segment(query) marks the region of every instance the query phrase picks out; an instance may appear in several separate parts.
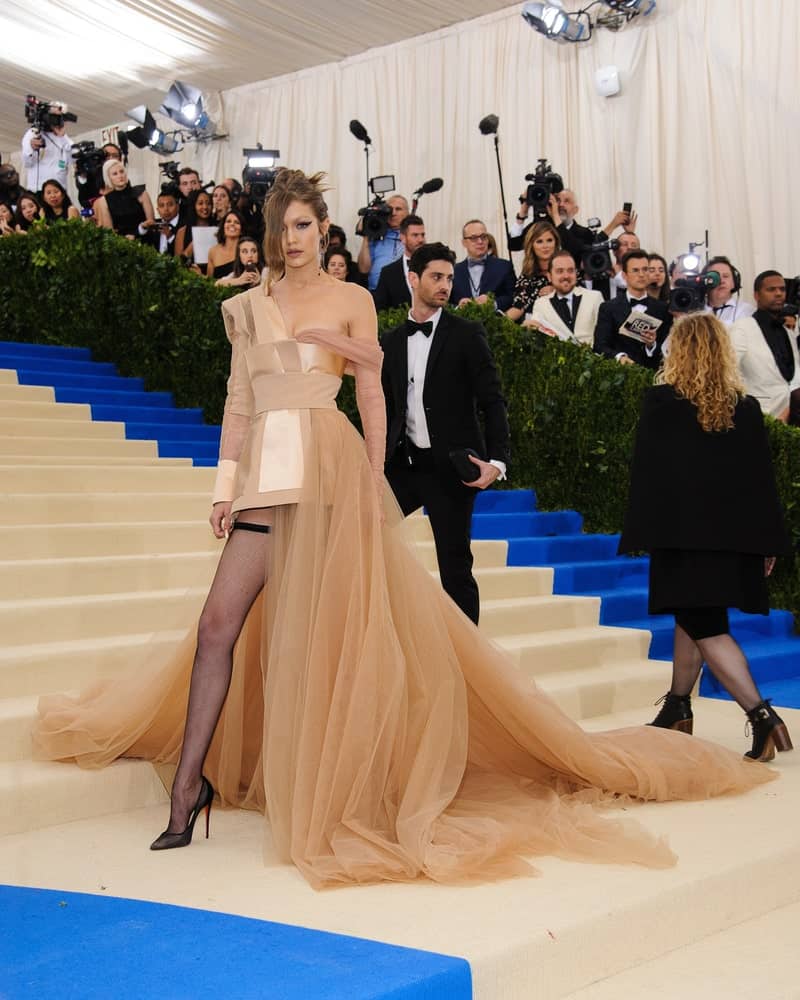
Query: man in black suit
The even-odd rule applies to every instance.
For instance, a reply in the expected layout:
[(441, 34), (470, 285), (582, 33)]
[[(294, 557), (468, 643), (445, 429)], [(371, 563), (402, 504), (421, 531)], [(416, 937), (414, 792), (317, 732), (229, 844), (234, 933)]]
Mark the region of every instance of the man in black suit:
[(485, 303), (490, 292), (494, 294), (497, 308), (502, 311), (510, 308), (514, 295), (516, 280), (511, 261), (488, 255), (488, 233), (483, 221), (473, 219), (464, 224), (462, 231), (462, 242), (468, 256), (455, 266), (450, 302), (460, 307), (470, 301)]
[(161, 223), (148, 229), (141, 241), (151, 246), (159, 253), (170, 256), (174, 256), (175, 235), (179, 226), (179, 207), (177, 193), (170, 187), (165, 185), (157, 199), (157, 210)]
[[(627, 287), (614, 298), (600, 305), (594, 339), (594, 351), (625, 364), (637, 364), (654, 369), (658, 368), (662, 359), (661, 347), (671, 328), (672, 320), (667, 304), (647, 295), (647, 288), (650, 279), (648, 255), (643, 249), (630, 250), (622, 259), (621, 264)], [(618, 332), (633, 311), (642, 313), (662, 321), (656, 332), (643, 332), (644, 343)]]
[[(504, 478), (509, 450), (509, 428), (500, 383), (483, 327), (445, 311), (452, 285), (455, 256), (447, 246), (437, 242), (417, 249), (410, 262), (412, 305), (407, 322), (383, 335), (384, 361), (382, 378), (387, 410), (386, 476), (405, 515), (424, 505), (431, 521), (442, 585), (457, 605), (477, 624), (479, 615), (479, 592), (472, 571), (470, 540), (471, 519), (476, 491), (490, 486), (497, 478)], [(450, 453), (460, 451), (464, 461), (466, 449), (473, 449), (479, 456), (466, 459), (469, 468), (474, 466), (475, 478), (468, 484), (456, 469)], [(485, 439), (475, 411), (482, 411), (485, 427)]]
[(402, 305), (410, 305), (412, 298), (408, 278), (409, 262), (414, 252), (425, 243), (425, 226), (420, 216), (408, 214), (399, 225), (400, 240), (404, 247), (404, 254), (392, 263), (384, 265), (380, 272), (377, 286), (372, 294), (377, 311)]

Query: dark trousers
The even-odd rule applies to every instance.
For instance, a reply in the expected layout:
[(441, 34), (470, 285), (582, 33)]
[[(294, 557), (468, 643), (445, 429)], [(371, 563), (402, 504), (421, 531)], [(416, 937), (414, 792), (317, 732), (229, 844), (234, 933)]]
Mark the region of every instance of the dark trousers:
[(479, 590), (472, 573), (473, 559), (470, 546), (471, 521), (476, 491), (461, 484), (454, 475), (437, 470), (430, 451), (417, 449), (411, 446), (407, 455), (398, 453), (386, 469), (387, 479), (404, 514), (407, 515), (422, 506), (426, 508), (433, 534), (442, 586), (448, 595), (476, 625), (479, 619)]

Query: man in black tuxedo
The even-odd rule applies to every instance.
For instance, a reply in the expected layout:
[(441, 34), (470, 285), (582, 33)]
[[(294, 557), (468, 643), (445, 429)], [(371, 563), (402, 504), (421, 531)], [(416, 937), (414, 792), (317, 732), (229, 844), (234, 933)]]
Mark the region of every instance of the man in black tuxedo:
[[(407, 321), (384, 335), (383, 387), (387, 409), (386, 476), (405, 515), (425, 505), (433, 532), (442, 586), (457, 605), (477, 624), (479, 615), (479, 592), (472, 571), (470, 540), (471, 518), (477, 489), (487, 489), (497, 478), (504, 478), (509, 451), (509, 429), (500, 382), (483, 327), (444, 310), (451, 293), (455, 255), (442, 243), (424, 245), (414, 253), (410, 263), (412, 305)], [(467, 484), (455, 467), (450, 453), (460, 451), (469, 468), (474, 467), (475, 478)], [(482, 411), (485, 427), (485, 439), (475, 411)], [(473, 449), (479, 457), (466, 457), (464, 449)]]
[(142, 238), (142, 242), (153, 247), (158, 253), (174, 257), (175, 236), (179, 225), (179, 207), (177, 194), (170, 188), (166, 186), (157, 198), (157, 209), (161, 224), (151, 227)]
[(392, 263), (384, 265), (380, 272), (377, 286), (372, 294), (377, 311), (402, 305), (410, 305), (412, 298), (408, 278), (409, 262), (414, 252), (425, 243), (425, 226), (420, 216), (408, 214), (399, 225), (400, 240), (404, 247), (404, 254)]
[(468, 256), (455, 266), (450, 302), (458, 307), (470, 301), (486, 303), (489, 293), (494, 293), (497, 309), (504, 311), (510, 308), (514, 295), (516, 279), (511, 261), (488, 254), (488, 233), (483, 221), (473, 219), (464, 224), (462, 231), (462, 242)]
[[(650, 279), (648, 254), (644, 250), (636, 249), (629, 252), (622, 258), (621, 265), (627, 288), (619, 292), (616, 298), (603, 303), (600, 307), (594, 338), (594, 351), (625, 364), (639, 364), (647, 368), (658, 369), (662, 359), (661, 347), (671, 328), (672, 320), (667, 304), (647, 295), (647, 288)], [(644, 313), (661, 321), (661, 325), (656, 332), (643, 334), (646, 342), (642, 343), (620, 333), (619, 329), (633, 311)]]

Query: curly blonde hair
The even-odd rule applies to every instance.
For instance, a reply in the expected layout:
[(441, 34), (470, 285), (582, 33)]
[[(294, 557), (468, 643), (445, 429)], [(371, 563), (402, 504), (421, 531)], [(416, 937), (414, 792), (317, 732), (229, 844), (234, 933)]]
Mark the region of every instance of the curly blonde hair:
[(667, 341), (664, 364), (656, 377), (657, 384), (670, 384), (677, 394), (696, 405), (698, 421), (705, 432), (733, 429), (735, 408), (746, 393), (739, 371), (735, 352), (726, 329), (720, 321), (710, 314), (692, 313), (681, 318), (674, 325)]
[(291, 202), (298, 201), (308, 205), (320, 225), (328, 218), (328, 209), (322, 194), (328, 189), (322, 185), (326, 176), (323, 171), (308, 176), (303, 171), (286, 168), (280, 168), (277, 172), (274, 183), (264, 204), (265, 231), (263, 248), (266, 264), (269, 269), (270, 283), (282, 276), (285, 270), (285, 261), (281, 244), (283, 221), (287, 209)]

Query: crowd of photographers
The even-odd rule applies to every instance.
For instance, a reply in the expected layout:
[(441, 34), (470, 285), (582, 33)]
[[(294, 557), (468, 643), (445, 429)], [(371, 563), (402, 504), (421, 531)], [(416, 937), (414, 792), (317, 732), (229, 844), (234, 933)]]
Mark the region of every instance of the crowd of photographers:
[[(599, 219), (580, 225), (577, 197), (542, 160), (523, 191), (508, 234), (508, 249), (524, 253), (518, 275), (511, 260), (499, 258), (495, 241), (480, 218), (467, 219), (461, 230), (464, 257), (454, 267), (451, 305), (493, 301), (496, 309), (523, 326), (584, 345), (620, 363), (659, 368), (674, 316), (693, 311), (712, 311), (729, 329), (748, 391), (759, 399), (765, 412), (800, 425), (800, 357), (796, 324), (800, 295), (800, 278), (788, 282), (775, 270), (762, 271), (754, 281), (754, 305), (744, 299), (741, 276), (727, 256), (715, 256), (704, 264), (691, 251), (669, 264), (663, 255), (642, 249), (636, 232), (637, 216), (628, 202), (603, 228)], [(220, 184), (204, 184), (195, 168), (162, 163), (165, 178), (154, 205), (144, 186), (131, 186), (126, 169), (127, 149), (111, 142), (98, 149), (91, 143), (71, 143), (64, 124), (71, 117), (43, 104), (43, 110), (32, 109), (21, 149), (28, 187), (23, 187), (13, 165), (0, 163), (0, 235), (25, 234), (32, 226), (83, 217), (172, 257), (219, 283), (248, 288), (264, 279), (262, 206), (269, 187), (227, 178)], [(402, 195), (394, 194), (360, 211), (357, 229), (361, 243), (355, 260), (348, 250), (345, 229), (332, 224), (322, 266), (334, 277), (368, 286), (378, 310), (410, 304), (409, 263), (414, 252), (428, 241), (424, 222)], [(68, 169), (74, 163), (81, 210), (73, 205), (67, 192)]]

